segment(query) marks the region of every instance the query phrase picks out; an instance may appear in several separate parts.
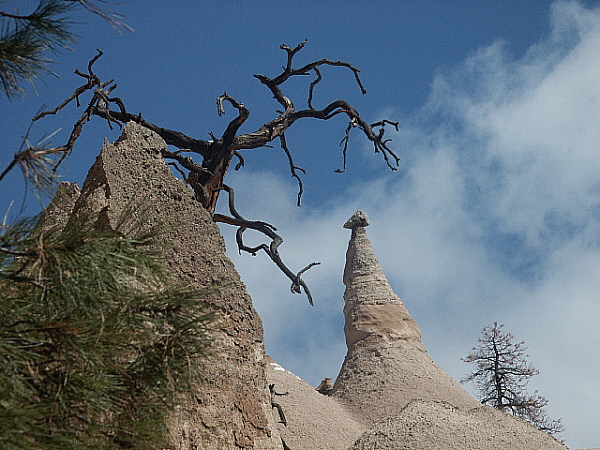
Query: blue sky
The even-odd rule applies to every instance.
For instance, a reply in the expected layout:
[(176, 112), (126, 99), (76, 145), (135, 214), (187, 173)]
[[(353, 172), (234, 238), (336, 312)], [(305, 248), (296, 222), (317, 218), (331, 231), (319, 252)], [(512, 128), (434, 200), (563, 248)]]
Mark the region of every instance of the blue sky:
[[(347, 1), (239, 2), (130, 1), (109, 8), (126, 16), (135, 33), (118, 34), (102, 21), (83, 12), (74, 15), (80, 40), (52, 68), (62, 79), (47, 77), (22, 99), (1, 102), (2, 167), (8, 163), (32, 117), (43, 103), (53, 107), (82, 83), (72, 70), (84, 69), (98, 47), (105, 53), (94, 67), (102, 79), (114, 78), (128, 110), (142, 113), (147, 120), (201, 139), (223, 131), (234, 111), (218, 118), (214, 101), (224, 90), (248, 107), (252, 115), (241, 131), (249, 132), (274, 117), (275, 101), (252, 74), (277, 75), (286, 59), (278, 45), (309, 41), (297, 57), (297, 65), (324, 58), (347, 61), (359, 68), (368, 95), (362, 96), (349, 71), (327, 67), (316, 94), (316, 106), (344, 97), (370, 122), (386, 117), (401, 122), (391, 146), (401, 156), (400, 170), (390, 173), (382, 159), (358, 133), (351, 136), (347, 173), (334, 173), (343, 160), (338, 146), (347, 124), (342, 120), (297, 122), (286, 135), (297, 164), (305, 168), (303, 207), (295, 207), (296, 187), (281, 149), (268, 148), (246, 152), (246, 168), (227, 176), (227, 183), (237, 188), (238, 209), (246, 218), (265, 220), (277, 226), (285, 240), (279, 251), (294, 270), (316, 260), (323, 263), (304, 274), (315, 298), (315, 307), (289, 292), (289, 283), (264, 256), (237, 255), (231, 229), (223, 228), (231, 255), (263, 319), (267, 351), (277, 362), (316, 386), (323, 377), (335, 377), (344, 358), (342, 269), (349, 233), (341, 227), (357, 208), (366, 211), (372, 219), (368, 234), (391, 284), (418, 323), (431, 356), (457, 380), (470, 370), (461, 360), (475, 343), (481, 328), (497, 321), (528, 345), (531, 363), (542, 372), (529, 385), (548, 398), (550, 417), (562, 417), (567, 430), (563, 436), (571, 448), (600, 446), (599, 407), (600, 293), (600, 11), (594, 2), (498, 1), (385, 1), (376, 3)], [(63, 171), (63, 179), (81, 182), (105, 139), (114, 140), (119, 135), (98, 118), (87, 125)], [(60, 116), (39, 122), (31, 134), (32, 141), (61, 127), (53, 142), (63, 142), (80, 112), (72, 105)], [(14, 198), (13, 215), (25, 204), (24, 215), (40, 210), (31, 194), (24, 200), (17, 172), (3, 183), (2, 212)], [(289, 94), (299, 106), (306, 100), (304, 79), (290, 85)], [(22, 12), (31, 1), (5, 2), (5, 11), (18, 4)]]

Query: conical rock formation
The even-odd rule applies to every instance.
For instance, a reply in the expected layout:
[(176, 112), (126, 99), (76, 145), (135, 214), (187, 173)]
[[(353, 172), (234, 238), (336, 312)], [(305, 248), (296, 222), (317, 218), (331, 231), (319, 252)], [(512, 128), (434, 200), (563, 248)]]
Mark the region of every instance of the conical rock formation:
[(347, 346), (350, 351), (358, 341), (364, 341), (376, 343), (400, 341), (407, 341), (418, 347), (422, 347), (421, 334), (416, 322), (412, 319), (401, 301), (391, 288), (370, 244), (367, 236), (365, 227), (369, 225), (368, 217), (362, 211), (358, 211), (345, 223), (344, 228), (352, 229), (352, 235), (346, 256), (346, 264), (344, 272), (344, 282), (346, 289), (344, 296), (345, 333)]
[[(157, 134), (137, 124), (130, 123), (125, 126), (122, 136), (114, 143), (106, 142), (90, 171), (74, 204), (69, 222), (102, 229), (118, 229), (126, 233), (128, 224), (164, 230), (159, 237), (169, 273), (189, 287), (208, 290), (208, 300), (216, 306), (219, 327), (212, 337), (214, 344), (210, 361), (198, 361), (205, 369), (207, 382), (181, 401), (173, 415), (171, 425), (172, 449), (282, 449), (282, 444), (271, 413), (269, 391), (266, 383), (262, 323), (240, 278), (225, 252), (224, 242), (211, 216), (195, 199), (194, 194), (186, 183), (175, 178), (160, 155), (166, 144)], [(70, 208), (77, 193), (73, 187), (65, 186), (71, 194), (66, 204)], [(65, 219), (58, 216), (54, 221)]]
[(274, 362), (268, 364), (267, 379), (274, 389), (273, 406), (286, 416), (277, 426), (289, 449), (346, 449), (350, 450), (391, 449), (496, 450), (517, 448), (527, 450), (566, 448), (560, 442), (523, 420), (480, 404), (465, 391), (430, 358), (421, 340), (421, 333), (401, 301), (393, 292), (379, 264), (367, 237), (365, 228), (369, 223), (366, 214), (359, 211), (344, 226), (352, 230), (344, 276), (346, 287), (345, 297), (346, 335), (348, 352), (331, 396), (326, 396)]
[(345, 332), (348, 351), (333, 389), (332, 395), (346, 406), (357, 417), (370, 423), (398, 413), (413, 399), (443, 401), (460, 408), (472, 408), (480, 405), (459, 384), (442, 370), (429, 356), (421, 339), (421, 334), (416, 322), (412, 319), (400, 298), (393, 292), (376, 257), (366, 233), (368, 218), (359, 210), (345, 225), (352, 233), (347, 252), (344, 274), (345, 294)]

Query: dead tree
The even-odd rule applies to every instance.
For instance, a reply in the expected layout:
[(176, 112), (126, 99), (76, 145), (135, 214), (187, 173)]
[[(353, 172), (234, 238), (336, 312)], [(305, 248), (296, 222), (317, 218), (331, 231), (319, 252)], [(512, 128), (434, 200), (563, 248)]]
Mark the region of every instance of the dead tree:
[(494, 322), (494, 326), (483, 328), (478, 347), (474, 347), (466, 357), (461, 359), (465, 362), (474, 364), (476, 369), (461, 382), (474, 382), (479, 395), (480, 402), (527, 420), (539, 429), (549, 434), (556, 434), (562, 432), (564, 428), (560, 420), (553, 420), (547, 417), (545, 409), (549, 401), (536, 391), (531, 395), (526, 393), (526, 387), (530, 378), (540, 373), (527, 361), (526, 348), (523, 341), (515, 343), (513, 334), (502, 331), (503, 325)]
[[(287, 143), (285, 133), (297, 120), (308, 118), (328, 120), (339, 115), (346, 116), (348, 123), (341, 143), (343, 158), (343, 167), (335, 172), (344, 172), (347, 164), (347, 151), (352, 130), (357, 127), (373, 145), (376, 153), (381, 153), (387, 166), (395, 171), (399, 163), (399, 157), (387, 146), (390, 140), (385, 137), (386, 125), (398, 129), (398, 123), (386, 120), (368, 124), (352, 106), (344, 100), (333, 101), (320, 110), (313, 105), (314, 90), (322, 79), (321, 69), (325, 66), (340, 67), (350, 70), (362, 94), (367, 94), (359, 75), (360, 71), (348, 62), (323, 59), (295, 68), (293, 64), (294, 57), (305, 45), (305, 41), (294, 48), (282, 44), (280, 48), (286, 52), (287, 60), (282, 72), (273, 78), (263, 75), (253, 76), (268, 89), (282, 108), (276, 117), (253, 132), (239, 134), (240, 129), (251, 113), (245, 105), (224, 92), (216, 101), (218, 114), (223, 116), (227, 103), (237, 111), (237, 116), (231, 120), (220, 137), (209, 132), (211, 140), (195, 139), (180, 132), (157, 126), (138, 115), (127, 112), (122, 99), (110, 95), (116, 87), (112, 80), (104, 82), (94, 73), (93, 66), (102, 54), (101, 50), (88, 64), (88, 73), (74, 72), (87, 81), (55, 109), (38, 114), (32, 121), (38, 120), (48, 114), (56, 114), (74, 99), (80, 107), (79, 96), (86, 92), (92, 92), (92, 97), (82, 115), (75, 125), (66, 144), (58, 147), (38, 149), (27, 149), (15, 155), (13, 166), (17, 163), (23, 167), (31, 158), (50, 155), (60, 155), (54, 170), (71, 151), (85, 124), (94, 115), (104, 118), (112, 129), (112, 123), (120, 124), (133, 121), (154, 131), (177, 150), (167, 149), (161, 155), (182, 174), (195, 193), (197, 199), (208, 212), (212, 213), (215, 221), (238, 226), (237, 239), (238, 249), (254, 255), (262, 249), (292, 281), (291, 291), (299, 294), (303, 288), (312, 305), (311, 295), (301, 276), (306, 270), (319, 263), (311, 263), (296, 274), (286, 267), (279, 255), (278, 248), (283, 240), (276, 232), (276, 228), (265, 222), (245, 220), (235, 209), (233, 189), (224, 185), (223, 181), (234, 157), (238, 158), (234, 170), (240, 169), (245, 163), (238, 151), (263, 147), (277, 139), (288, 160), (291, 174), (298, 182), (298, 207), (303, 193), (301, 174), (305, 171), (295, 163)], [(308, 87), (307, 107), (299, 110), (292, 100), (284, 94), (282, 87), (291, 77), (315, 75)], [(270, 245), (263, 244), (256, 247), (248, 247), (243, 244), (242, 235), (247, 228), (259, 231), (271, 239)], [(214, 213), (219, 195), (224, 190), (228, 192), (230, 216)], [(192, 155), (199, 155), (201, 162), (194, 161)], [(111, 109), (111, 104), (116, 105), (118, 109)]]

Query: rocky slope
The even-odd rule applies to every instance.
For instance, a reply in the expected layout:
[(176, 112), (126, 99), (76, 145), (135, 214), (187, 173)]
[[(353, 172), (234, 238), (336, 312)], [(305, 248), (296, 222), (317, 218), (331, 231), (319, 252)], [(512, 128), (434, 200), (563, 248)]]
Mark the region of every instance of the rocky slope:
[(450, 449), (473, 450), (499, 450), (512, 449), (527, 450), (566, 449), (563, 445), (550, 436), (540, 431), (524, 420), (515, 418), (488, 406), (482, 406), (468, 410), (462, 410), (444, 402), (413, 400), (396, 416), (386, 418), (360, 437), (348, 450), (398, 450), (402, 449), (419, 450)]
[(267, 380), (274, 390), (273, 403), (279, 405), (285, 418), (285, 422), (280, 418), (277, 406), (272, 410), (278, 421), (277, 427), (287, 446), (291, 449), (345, 449), (352, 445), (363, 432), (367, 431), (367, 427), (358, 420), (335, 399), (321, 394), (313, 387), (273, 361), (267, 365)]
[(352, 231), (344, 273), (345, 333), (348, 351), (338, 377), (329, 395), (324, 395), (264, 355), (262, 323), (240, 278), (225, 252), (224, 242), (209, 213), (202, 208), (187, 185), (173, 176), (159, 153), (167, 145), (155, 133), (135, 124), (128, 124), (116, 143), (105, 143), (80, 192), (75, 184), (64, 184), (46, 213), (43, 226), (64, 225), (68, 223), (127, 232), (128, 226), (159, 227), (161, 244), (169, 271), (180, 281), (203, 292), (218, 311), (218, 329), (213, 332), (213, 355), (205, 368), (207, 382), (181, 401), (170, 419), (171, 449), (253, 449), (294, 450), (436, 449), (565, 448), (560, 443), (523, 421), (479, 404), (430, 358), (421, 339), (419, 328), (389, 284), (366, 235), (367, 216), (358, 211), (345, 226)]

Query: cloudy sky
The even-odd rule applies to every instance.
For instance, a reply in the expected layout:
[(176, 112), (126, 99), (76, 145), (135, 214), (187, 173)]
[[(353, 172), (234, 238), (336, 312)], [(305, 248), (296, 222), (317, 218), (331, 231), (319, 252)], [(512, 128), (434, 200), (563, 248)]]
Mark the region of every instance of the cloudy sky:
[[(252, 115), (243, 131), (250, 132), (273, 117), (276, 104), (251, 74), (277, 75), (285, 61), (279, 45), (309, 41), (297, 57), (299, 65), (322, 58), (347, 60), (360, 69), (368, 94), (362, 97), (350, 73), (338, 68), (323, 70), (324, 80), (316, 94), (317, 106), (344, 97), (370, 122), (386, 117), (401, 123), (391, 145), (401, 158), (399, 170), (392, 172), (358, 133), (351, 135), (347, 173), (334, 173), (343, 160), (338, 145), (347, 124), (342, 120), (296, 123), (286, 138), (298, 164), (306, 169), (303, 207), (295, 207), (297, 188), (287, 169), (284, 153), (273, 147), (246, 153), (246, 168), (228, 175), (227, 183), (235, 187), (238, 210), (247, 218), (274, 223), (285, 240), (279, 252), (294, 271), (315, 260), (322, 263), (303, 275), (313, 294), (315, 306), (289, 291), (289, 282), (265, 256), (237, 255), (232, 229), (222, 228), (231, 255), (263, 319), (267, 352), (279, 363), (316, 386), (323, 377), (336, 377), (344, 357), (342, 270), (349, 233), (341, 225), (359, 208), (372, 219), (367, 232), (389, 281), (419, 325), (431, 356), (457, 380), (470, 370), (460, 359), (475, 345), (480, 329), (497, 321), (529, 346), (530, 362), (542, 372), (529, 385), (549, 399), (548, 415), (563, 418), (566, 442), (571, 448), (600, 446), (600, 394), (598, 349), (600, 345), (600, 11), (595, 2), (493, 1), (379, 2), (375, 8), (366, 2), (147, 2), (140, 9), (131, 2), (111, 7), (125, 14), (136, 33), (120, 35), (89, 14), (78, 14), (75, 30), (82, 37), (54, 68), (63, 79), (48, 78), (21, 100), (0, 101), (4, 147), (0, 160), (4, 167), (26, 130), (28, 120), (44, 102), (53, 107), (82, 82), (71, 71), (84, 68), (98, 47), (106, 53), (95, 67), (101, 78), (116, 78), (125, 105), (154, 123), (202, 138), (225, 129), (227, 118), (217, 118), (214, 99), (225, 90), (248, 107)], [(64, 179), (81, 181), (106, 136), (113, 141), (118, 135), (98, 119), (89, 124), (63, 172)], [(2, 212), (14, 198), (11, 215), (35, 213), (37, 205), (30, 194), (24, 199), (16, 174), (2, 186)], [(64, 126), (53, 140), (66, 139), (72, 119), (81, 113), (74, 108), (36, 127), (31, 140)], [(287, 91), (300, 107), (305, 102), (307, 81), (299, 80)]]

